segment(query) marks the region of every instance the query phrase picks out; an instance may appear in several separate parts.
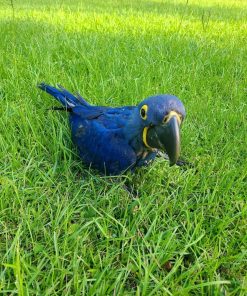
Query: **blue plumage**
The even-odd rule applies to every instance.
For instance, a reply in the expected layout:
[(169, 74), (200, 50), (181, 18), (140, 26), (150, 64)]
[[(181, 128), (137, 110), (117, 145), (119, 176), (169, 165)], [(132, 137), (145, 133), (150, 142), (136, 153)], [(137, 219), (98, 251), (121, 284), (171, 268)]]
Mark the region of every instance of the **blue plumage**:
[[(40, 88), (56, 98), (70, 113), (69, 119), (71, 127), (73, 141), (77, 147), (81, 158), (87, 164), (107, 174), (118, 174), (129, 169), (133, 169), (138, 166), (146, 165), (150, 161), (154, 159), (158, 150), (166, 150), (162, 143), (172, 151), (177, 143), (173, 140), (172, 148), (167, 146), (166, 141), (173, 137), (169, 134), (172, 129), (177, 133), (176, 123), (179, 127), (185, 116), (185, 110), (183, 105), (179, 99), (174, 96), (168, 95), (164, 95), (154, 96), (146, 99), (137, 106), (127, 106), (115, 108), (91, 105), (78, 95), (74, 96), (62, 87), (56, 88), (43, 83), (38, 86)], [(171, 154), (174, 159), (178, 157), (177, 153), (175, 156)], [(175, 134), (172, 131), (171, 135)], [(169, 117), (166, 121), (164, 120)]]

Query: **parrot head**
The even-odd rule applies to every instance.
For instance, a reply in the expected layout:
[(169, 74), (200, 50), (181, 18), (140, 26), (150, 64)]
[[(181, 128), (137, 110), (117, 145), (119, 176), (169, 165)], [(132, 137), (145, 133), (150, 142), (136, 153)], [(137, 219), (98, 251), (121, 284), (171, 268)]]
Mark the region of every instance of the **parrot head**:
[(185, 117), (185, 109), (183, 104), (176, 96), (170, 95), (158, 95), (149, 97), (144, 100), (138, 105), (138, 109), (142, 127), (142, 137), (143, 143), (149, 150), (154, 148), (165, 151), (168, 155), (170, 161), (170, 165), (174, 165), (177, 161), (180, 153), (180, 127)]

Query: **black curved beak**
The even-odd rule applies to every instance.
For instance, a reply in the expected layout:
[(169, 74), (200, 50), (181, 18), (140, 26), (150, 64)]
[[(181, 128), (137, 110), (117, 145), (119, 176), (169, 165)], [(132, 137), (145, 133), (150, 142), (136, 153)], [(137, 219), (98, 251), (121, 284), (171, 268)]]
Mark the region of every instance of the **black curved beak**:
[(147, 132), (147, 142), (149, 146), (155, 148), (166, 151), (168, 155), (170, 162), (170, 166), (174, 165), (177, 161), (180, 153), (180, 124), (178, 119), (176, 115), (172, 116), (171, 117), (167, 123), (149, 128)]

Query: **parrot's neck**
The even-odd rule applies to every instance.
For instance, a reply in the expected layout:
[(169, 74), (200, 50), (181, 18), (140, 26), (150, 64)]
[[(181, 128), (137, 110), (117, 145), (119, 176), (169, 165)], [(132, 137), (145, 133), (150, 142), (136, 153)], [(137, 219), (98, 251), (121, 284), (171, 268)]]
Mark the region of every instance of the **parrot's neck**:
[(139, 115), (138, 109), (136, 109), (131, 117), (128, 121), (124, 129), (124, 136), (128, 141), (131, 146), (137, 154), (139, 154), (146, 150), (146, 148), (143, 142), (142, 137), (144, 127), (143, 126), (142, 121)]

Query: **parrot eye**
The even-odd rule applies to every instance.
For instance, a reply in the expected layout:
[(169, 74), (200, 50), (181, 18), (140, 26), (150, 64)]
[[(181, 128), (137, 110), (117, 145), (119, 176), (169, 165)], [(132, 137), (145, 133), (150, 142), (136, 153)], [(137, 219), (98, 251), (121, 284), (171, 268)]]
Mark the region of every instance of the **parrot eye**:
[(143, 120), (144, 118), (144, 120), (147, 119), (147, 114), (148, 106), (147, 105), (143, 105), (141, 109), (140, 110), (140, 114)]

